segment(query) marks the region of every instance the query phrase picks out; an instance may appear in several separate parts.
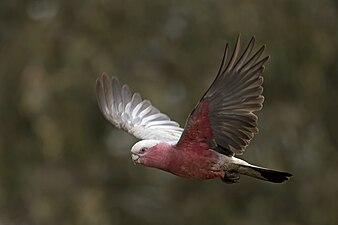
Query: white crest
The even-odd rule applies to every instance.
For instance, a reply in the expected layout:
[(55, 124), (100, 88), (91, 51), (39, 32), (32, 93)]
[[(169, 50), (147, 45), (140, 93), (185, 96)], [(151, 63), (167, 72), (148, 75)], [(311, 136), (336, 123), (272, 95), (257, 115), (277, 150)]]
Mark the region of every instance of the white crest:
[(143, 140), (141, 141), (140, 141), (133, 145), (132, 150), (131, 148), (131, 153), (137, 154), (140, 150), (140, 149), (145, 148), (149, 148), (154, 146), (161, 142), (162, 141), (154, 140)]

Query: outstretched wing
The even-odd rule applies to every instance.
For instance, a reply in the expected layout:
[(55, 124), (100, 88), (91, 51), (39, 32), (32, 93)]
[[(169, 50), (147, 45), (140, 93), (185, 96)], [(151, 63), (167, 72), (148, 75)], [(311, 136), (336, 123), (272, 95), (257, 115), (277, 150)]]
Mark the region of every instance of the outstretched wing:
[(99, 105), (101, 111), (107, 120), (117, 127), (124, 130), (140, 139), (150, 139), (168, 142), (177, 142), (182, 134), (183, 130), (177, 122), (173, 121), (166, 115), (162, 113), (147, 100), (142, 100), (141, 96), (137, 93), (132, 94), (127, 85), (121, 86), (118, 80), (113, 76), (111, 80), (106, 74), (104, 74), (96, 80), (96, 92)]
[(264, 98), (262, 95), (263, 89), (262, 87), (263, 79), (260, 75), (264, 70), (264, 64), (270, 57), (260, 58), (266, 46), (262, 46), (256, 53), (252, 54), (255, 40), (253, 36), (244, 52), (239, 57), (240, 45), (240, 36), (239, 36), (232, 55), (228, 60), (229, 50), (227, 43), (222, 62), (217, 76), (189, 117), (186, 124), (185, 129), (177, 145), (184, 145), (190, 142), (198, 142), (207, 143), (209, 147), (223, 154), (229, 155), (242, 154), (256, 132), (258, 132), (257, 123), (257, 116), (253, 113), (262, 109), (262, 105)]

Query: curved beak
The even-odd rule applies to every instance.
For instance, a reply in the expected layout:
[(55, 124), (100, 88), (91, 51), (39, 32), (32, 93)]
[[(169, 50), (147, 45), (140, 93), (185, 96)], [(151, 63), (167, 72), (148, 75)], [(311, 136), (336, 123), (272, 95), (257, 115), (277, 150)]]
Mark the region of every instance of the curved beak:
[(139, 160), (140, 156), (136, 154), (133, 154), (132, 152), (131, 156), (132, 160), (133, 160), (134, 164), (140, 163)]

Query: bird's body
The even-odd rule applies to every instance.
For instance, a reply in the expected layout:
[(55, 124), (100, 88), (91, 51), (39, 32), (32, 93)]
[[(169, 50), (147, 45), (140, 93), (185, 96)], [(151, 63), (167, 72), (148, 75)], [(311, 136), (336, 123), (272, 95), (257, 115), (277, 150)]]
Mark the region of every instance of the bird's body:
[(253, 112), (260, 110), (264, 101), (262, 85), (263, 80), (260, 75), (264, 69), (264, 64), (268, 58), (259, 59), (265, 47), (260, 48), (255, 54), (251, 55), (254, 44), (254, 37), (239, 58), (240, 37), (232, 54), (228, 61), (228, 46), (227, 44), (220, 69), (216, 78), (190, 115), (185, 126), (184, 130), (174, 121), (154, 107), (149, 101), (141, 99), (139, 93), (132, 94), (126, 85), (121, 86), (115, 77), (111, 81), (105, 74), (97, 80), (97, 95), (100, 108), (106, 118), (117, 127), (125, 130), (142, 140), (136, 143), (131, 149), (132, 159), (136, 163), (166, 171), (181, 177), (195, 179), (210, 179), (220, 177), (225, 183), (234, 183), (238, 181), (240, 175), (245, 175), (264, 180), (279, 183), (286, 181), (292, 174), (276, 171), (252, 165), (234, 156), (243, 153), (257, 131), (257, 117)]
[[(231, 156), (227, 156), (219, 153), (211, 149), (209, 149), (207, 145), (198, 143), (189, 143), (189, 145), (182, 147), (175, 145), (171, 145), (165, 142), (159, 142), (152, 140), (146, 140), (136, 143), (132, 149), (132, 158), (136, 164), (137, 163), (147, 166), (163, 170), (184, 178), (204, 180), (220, 177), (224, 181), (228, 183), (233, 183), (238, 181), (240, 174), (251, 176), (259, 179), (266, 180), (272, 179), (278, 183), (286, 180), (288, 173), (275, 171), (274, 172), (266, 174), (267, 177), (261, 176), (263, 175), (255, 170), (271, 171), (270, 170), (252, 165), (241, 159)], [(147, 149), (150, 153), (147, 154), (147, 157), (142, 157), (142, 153), (138, 151), (140, 149), (138, 145), (144, 146), (148, 146), (150, 141), (151, 148)], [(272, 175), (275, 178), (271, 178)]]

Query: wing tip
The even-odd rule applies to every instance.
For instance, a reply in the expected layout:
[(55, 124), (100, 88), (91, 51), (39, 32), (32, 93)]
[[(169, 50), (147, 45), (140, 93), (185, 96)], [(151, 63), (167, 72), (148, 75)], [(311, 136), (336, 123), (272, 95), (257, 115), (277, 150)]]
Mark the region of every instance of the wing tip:
[(240, 42), (241, 37), (242, 35), (240, 31), (237, 36), (237, 40), (236, 43)]
[(115, 76), (109, 76), (108, 73), (104, 72), (102, 72), (102, 74), (97, 77), (96, 82), (97, 84), (98, 82), (105, 83), (114, 82), (120, 84), (119, 79)]
[(104, 79), (105, 80), (110, 79), (107, 73), (105, 72), (104, 72), (100, 75), (99, 75), (97, 79), (95, 80), (97, 81), (101, 81), (102, 83)]

